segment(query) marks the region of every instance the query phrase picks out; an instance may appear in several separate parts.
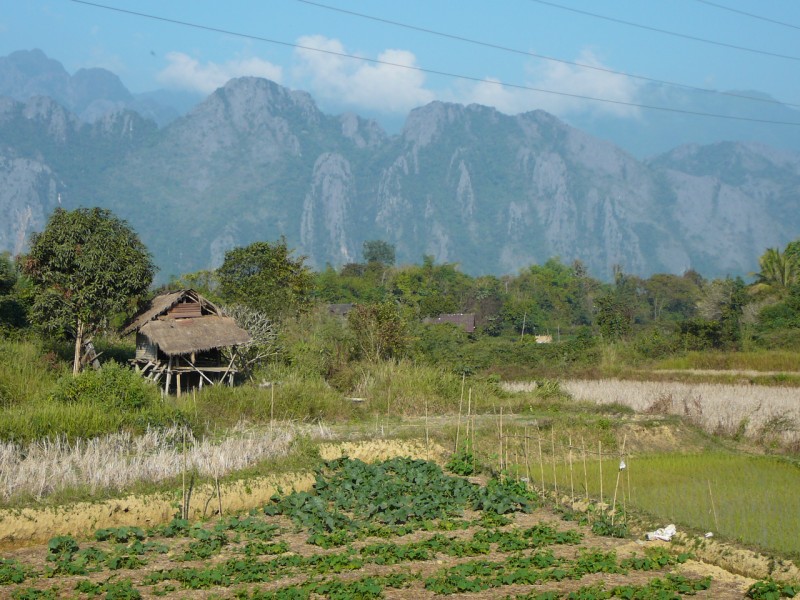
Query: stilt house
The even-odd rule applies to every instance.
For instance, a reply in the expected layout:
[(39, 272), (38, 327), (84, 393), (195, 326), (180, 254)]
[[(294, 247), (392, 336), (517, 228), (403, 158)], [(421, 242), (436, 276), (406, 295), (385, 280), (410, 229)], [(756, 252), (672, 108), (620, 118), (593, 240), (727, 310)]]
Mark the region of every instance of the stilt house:
[(137, 370), (146, 377), (163, 385), (164, 394), (174, 390), (180, 397), (182, 392), (194, 388), (202, 388), (204, 384), (232, 383), (236, 371), (236, 348), (251, 341), (250, 334), (237, 326), (233, 318), (225, 316), (219, 308), (196, 292), (190, 289), (158, 295), (123, 331), (124, 336), (136, 331), (136, 355), (132, 362)]

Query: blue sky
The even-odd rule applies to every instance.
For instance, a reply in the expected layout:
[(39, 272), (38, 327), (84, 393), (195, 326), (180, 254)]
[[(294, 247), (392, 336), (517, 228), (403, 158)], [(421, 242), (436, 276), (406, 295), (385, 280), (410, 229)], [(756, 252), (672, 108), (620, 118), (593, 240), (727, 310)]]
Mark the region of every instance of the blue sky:
[[(538, 58), (527, 53), (698, 87), (722, 90), (757, 90), (789, 103), (800, 104), (800, 2), (789, 0), (714, 0), (713, 4), (699, 0), (497, 0), (430, 0), (426, 1), (320, 0), (319, 4), (515, 50), (511, 52), (384, 23), (297, 0), (230, 1), (208, 0), (97, 0), (98, 4), (283, 42), (276, 44), (135, 16), (67, 0), (2, 0), (0, 14), (0, 56), (16, 50), (39, 48), (73, 72), (82, 67), (105, 67), (116, 73), (133, 93), (163, 88), (210, 93), (233, 76), (252, 75), (267, 77), (290, 88), (308, 90), (326, 112), (352, 111), (388, 120), (402, 118), (410, 109), (433, 100), (488, 104), (510, 114), (541, 108), (564, 117), (588, 111), (636, 117), (641, 109), (626, 105), (586, 101), (574, 97), (501, 86), (496, 82), (635, 104), (644, 81), (605, 71)], [(621, 24), (610, 18), (793, 58), (747, 52)], [(466, 76), (462, 79), (306, 50), (299, 46)], [(609, 19), (593, 17), (564, 7), (603, 15)], [(733, 10), (748, 12), (763, 18), (740, 14)]]

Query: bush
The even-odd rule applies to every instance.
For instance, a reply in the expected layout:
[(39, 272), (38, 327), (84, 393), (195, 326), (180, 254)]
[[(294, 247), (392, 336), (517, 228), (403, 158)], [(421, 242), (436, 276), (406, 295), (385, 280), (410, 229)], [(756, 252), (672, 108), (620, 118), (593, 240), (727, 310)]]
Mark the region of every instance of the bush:
[(76, 376), (62, 376), (58, 381), (54, 390), (48, 398), (52, 401), (65, 404), (91, 404), (116, 410), (141, 410), (158, 401), (159, 393), (156, 387), (131, 370), (111, 360), (98, 370), (86, 370)]

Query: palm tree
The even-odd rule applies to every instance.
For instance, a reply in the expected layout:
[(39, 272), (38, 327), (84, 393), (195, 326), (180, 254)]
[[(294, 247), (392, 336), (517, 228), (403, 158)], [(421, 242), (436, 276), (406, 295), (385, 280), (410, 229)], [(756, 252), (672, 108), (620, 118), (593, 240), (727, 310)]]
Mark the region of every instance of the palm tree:
[(753, 293), (765, 296), (776, 296), (781, 299), (787, 296), (791, 287), (800, 281), (800, 265), (795, 255), (782, 252), (776, 248), (769, 248), (759, 259), (760, 272), (756, 274), (756, 281), (751, 289)]

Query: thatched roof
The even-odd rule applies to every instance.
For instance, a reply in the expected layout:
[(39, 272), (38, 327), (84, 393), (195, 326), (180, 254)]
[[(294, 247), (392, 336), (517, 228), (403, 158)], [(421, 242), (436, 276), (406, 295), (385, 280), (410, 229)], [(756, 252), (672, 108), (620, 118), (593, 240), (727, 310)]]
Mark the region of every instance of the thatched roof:
[(187, 301), (197, 302), (201, 304), (204, 311), (214, 315), (222, 316), (222, 312), (219, 308), (196, 292), (190, 289), (167, 293), (154, 297), (144, 309), (136, 316), (132, 322), (123, 329), (122, 334), (127, 335), (143, 327), (146, 323), (166, 314), (170, 309), (180, 302)]
[(235, 320), (229, 317), (211, 316), (204, 316), (199, 318), (179, 319), (166, 318), (148, 321), (138, 331), (157, 345), (161, 351), (170, 356), (189, 354), (193, 352), (200, 352), (212, 349), (239, 345), (249, 342), (251, 338), (247, 332), (236, 325)]

